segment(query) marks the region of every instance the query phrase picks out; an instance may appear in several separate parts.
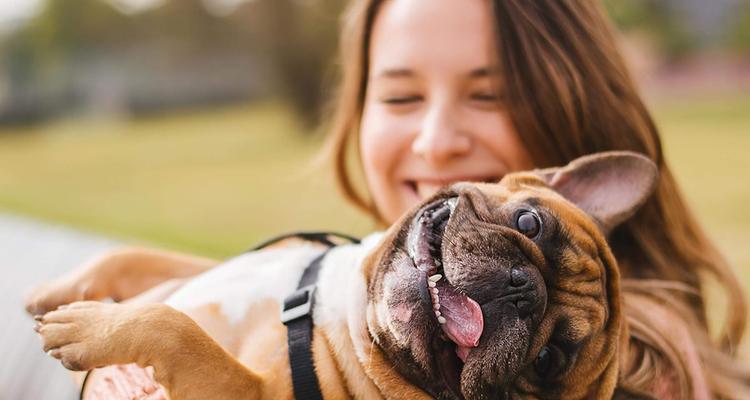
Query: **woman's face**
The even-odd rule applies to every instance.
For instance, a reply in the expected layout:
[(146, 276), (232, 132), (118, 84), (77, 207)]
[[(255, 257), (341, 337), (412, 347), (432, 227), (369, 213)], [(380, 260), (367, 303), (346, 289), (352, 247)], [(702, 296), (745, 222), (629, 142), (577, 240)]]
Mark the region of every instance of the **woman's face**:
[(445, 185), (458, 181), (497, 181), (508, 172), (533, 167), (529, 156), (503, 107), (500, 78), (494, 53), (496, 48), (489, 5), (486, 0), (432, 0), (428, 1), (388, 0), (381, 7), (376, 17), (371, 35), (369, 74), (360, 132), (361, 153), (368, 186), (379, 211), (388, 223), (392, 223), (404, 212)]

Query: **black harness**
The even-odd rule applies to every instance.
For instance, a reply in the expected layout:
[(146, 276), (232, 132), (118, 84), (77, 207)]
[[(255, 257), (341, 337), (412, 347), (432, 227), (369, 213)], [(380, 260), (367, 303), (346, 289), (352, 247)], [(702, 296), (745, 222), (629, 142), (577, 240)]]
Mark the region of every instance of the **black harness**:
[(281, 317), (281, 321), (287, 326), (288, 338), (288, 348), (295, 399), (316, 400), (322, 400), (322, 394), (314, 367), (312, 351), (313, 323), (313, 309), (318, 277), (323, 259), (336, 244), (330, 238), (337, 237), (352, 243), (359, 243), (358, 239), (350, 236), (336, 233), (318, 232), (285, 235), (268, 241), (255, 248), (255, 250), (287, 238), (296, 237), (326, 245), (328, 249), (314, 259), (305, 269), (297, 286), (297, 290), (285, 298)]
[[(287, 326), (288, 336), (288, 348), (294, 393), (296, 399), (322, 400), (322, 394), (314, 367), (312, 352), (313, 322), (312, 315), (314, 304), (314, 299), (318, 277), (322, 261), (329, 251), (338, 244), (331, 239), (338, 238), (350, 243), (360, 243), (359, 239), (348, 235), (332, 232), (296, 232), (279, 236), (263, 242), (248, 251), (256, 251), (286, 239), (297, 238), (322, 244), (328, 247), (324, 252), (311, 261), (304, 271), (295, 292), (285, 298), (281, 318), (282, 322)], [(90, 375), (91, 370), (86, 373), (82, 384), (79, 398), (83, 400), (84, 387)]]

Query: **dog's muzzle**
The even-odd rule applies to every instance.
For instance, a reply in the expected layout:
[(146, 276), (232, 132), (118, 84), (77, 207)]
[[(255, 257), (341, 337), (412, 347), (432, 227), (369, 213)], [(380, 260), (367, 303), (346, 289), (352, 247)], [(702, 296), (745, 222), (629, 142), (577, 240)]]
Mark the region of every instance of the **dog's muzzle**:
[(445, 229), (458, 201), (457, 196), (445, 199), (441, 199), (429, 204), (417, 213), (411, 225), (407, 240), (408, 252), (415, 266), (420, 272), (420, 282), (427, 286), (432, 304), (432, 310), (443, 331), (456, 345), (456, 353), (464, 362), (470, 350), (478, 345), (484, 328), (484, 322), (481, 308), (478, 303), (452, 286), (443, 272), (442, 263), (442, 247)]

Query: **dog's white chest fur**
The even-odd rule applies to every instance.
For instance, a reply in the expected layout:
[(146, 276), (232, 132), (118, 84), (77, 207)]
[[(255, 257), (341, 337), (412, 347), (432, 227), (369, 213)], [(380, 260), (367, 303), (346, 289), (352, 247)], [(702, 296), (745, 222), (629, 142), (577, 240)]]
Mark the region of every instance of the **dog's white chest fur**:
[[(295, 290), (303, 272), (313, 259), (323, 252), (324, 248), (310, 244), (302, 244), (297, 246), (285, 248), (275, 248), (242, 254), (189, 281), (166, 300), (166, 304), (183, 311), (211, 304), (218, 304), (223, 315), (233, 324), (240, 322), (245, 316), (249, 307), (255, 303), (270, 298), (282, 303), (284, 298)], [(362, 244), (340, 246), (332, 250), (325, 258), (321, 272), (321, 281), (328, 280), (341, 283), (351, 278), (351, 269), (357, 269), (361, 260), (379, 241), (381, 234), (372, 234), (363, 240)]]

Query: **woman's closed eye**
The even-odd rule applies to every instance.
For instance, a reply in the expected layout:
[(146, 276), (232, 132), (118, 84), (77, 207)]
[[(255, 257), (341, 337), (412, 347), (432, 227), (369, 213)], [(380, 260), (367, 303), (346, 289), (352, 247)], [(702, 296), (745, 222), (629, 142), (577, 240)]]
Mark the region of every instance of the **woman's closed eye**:
[(472, 100), (488, 102), (499, 102), (501, 98), (497, 93), (485, 92), (476, 92), (478, 93), (473, 93), (469, 96)]
[(495, 109), (504, 102), (504, 97), (502, 93), (494, 90), (477, 90), (469, 93), (468, 98), (470, 103), (480, 107), (486, 108)]
[(391, 105), (401, 105), (412, 104), (420, 101), (423, 99), (422, 96), (416, 95), (405, 95), (401, 96), (392, 96), (386, 97), (381, 100), (383, 103)]

